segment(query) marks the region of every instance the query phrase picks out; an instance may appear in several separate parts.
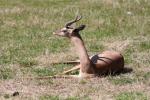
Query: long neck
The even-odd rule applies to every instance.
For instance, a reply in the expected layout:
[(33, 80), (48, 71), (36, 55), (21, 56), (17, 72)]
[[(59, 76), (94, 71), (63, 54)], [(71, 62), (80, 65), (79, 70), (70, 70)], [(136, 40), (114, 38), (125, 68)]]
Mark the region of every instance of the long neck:
[(78, 36), (75, 36), (71, 37), (71, 40), (74, 45), (75, 45), (76, 51), (79, 57), (81, 66), (87, 67), (85, 66), (90, 66), (90, 62), (91, 63), (86, 49), (83, 41), (80, 35), (78, 33)]

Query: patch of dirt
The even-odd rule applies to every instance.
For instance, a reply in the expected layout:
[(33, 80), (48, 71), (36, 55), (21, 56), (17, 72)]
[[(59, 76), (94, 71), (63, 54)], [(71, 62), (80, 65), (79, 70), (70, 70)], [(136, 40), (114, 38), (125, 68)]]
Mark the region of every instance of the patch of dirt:
[(132, 57), (132, 58), (136, 63), (139, 67), (144, 68), (150, 68), (150, 64), (149, 66), (150, 62), (150, 53), (140, 52), (141, 53), (134, 52), (136, 53), (133, 53), (131, 57)]
[(146, 92), (150, 91), (150, 87), (149, 89), (145, 84), (138, 82), (138, 83), (122, 85), (123, 86), (117, 85), (113, 85), (105, 78), (94, 78), (85, 80), (75, 79), (55, 78), (57, 79), (48, 79), (52, 81), (52, 83), (47, 84), (46, 85), (44, 81), (42, 84), (39, 84), (39, 80), (32, 79), (34, 80), (26, 79), (17, 79), (2, 81), (0, 83), (0, 89), (1, 87), (0, 93), (1, 95), (6, 94), (12, 94), (17, 91), (18, 93), (19, 91), (19, 97), (37, 98), (40, 96), (45, 95), (51, 95), (55, 96), (58, 95), (61, 97), (66, 98), (70, 96), (76, 97), (75, 96), (79, 97), (83, 97), (87, 96), (92, 99), (98, 100), (99, 99), (107, 99), (111, 100), (113, 99), (113, 95), (115, 95), (121, 92), (139, 91)]
[(21, 97), (33, 97), (31, 98), (38, 97), (44, 95), (59, 95), (60, 97), (67, 98), (69, 96), (77, 96), (84, 97), (85, 95), (89, 95), (90, 98), (90, 95), (93, 99), (93, 97), (98, 98), (107, 97), (109, 96), (105, 96), (105, 94), (101, 92), (100, 86), (101, 88), (104, 84), (103, 79), (89, 79), (88, 81), (82, 82), (84, 80), (72, 79), (66, 79), (60, 78), (58, 79), (54, 79), (52, 80), (54, 84), (45, 85), (44, 83), (40, 85), (34, 80), (18, 80), (18, 79), (2, 81), (0, 83), (1, 83), (0, 85), (1, 91), (0, 89), (0, 94), (12, 94), (17, 91), (19, 92)]
[(132, 40), (128, 39), (126, 40), (122, 40), (118, 39), (120, 40), (110, 40), (112, 41), (109, 40), (108, 42), (104, 42), (103, 45), (106, 47), (108, 48), (106, 49), (113, 50), (121, 52), (124, 52), (128, 47), (129, 46), (132, 44)]

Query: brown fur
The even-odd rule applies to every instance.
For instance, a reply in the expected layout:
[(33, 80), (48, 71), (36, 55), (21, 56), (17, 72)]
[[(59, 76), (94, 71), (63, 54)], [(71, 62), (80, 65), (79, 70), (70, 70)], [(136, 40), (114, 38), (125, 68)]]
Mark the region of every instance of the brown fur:
[[(85, 27), (85, 25), (82, 25), (76, 28), (73, 28), (69, 26), (66, 27), (61, 29), (62, 30), (57, 30), (57, 31), (52, 34), (54, 34), (59, 36), (68, 37), (75, 46), (76, 48), (77, 53), (80, 59), (80, 65), (76, 66), (69, 70), (64, 72), (64, 74), (68, 73), (74, 70), (80, 69), (80, 73), (79, 73), (78, 77), (91, 77), (107, 73), (115, 73), (122, 70), (124, 67), (124, 59), (122, 55), (118, 52), (114, 51), (105, 51), (99, 54), (93, 56), (89, 58), (88, 54), (81, 36), (80, 37), (79, 31), (83, 30)], [(70, 25), (77, 21), (79, 21), (81, 18), (81, 16), (79, 20), (78, 16), (75, 20), (68, 24), (66, 25)]]

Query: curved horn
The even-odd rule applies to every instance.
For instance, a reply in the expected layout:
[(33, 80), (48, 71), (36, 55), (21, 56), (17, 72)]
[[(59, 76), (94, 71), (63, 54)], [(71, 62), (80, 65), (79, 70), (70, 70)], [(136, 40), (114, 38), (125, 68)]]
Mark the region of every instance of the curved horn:
[(76, 18), (74, 20), (67, 23), (66, 23), (65, 27), (67, 28), (71, 28), (69, 27), (74, 23), (78, 21), (83, 17), (81, 16), (76, 16)]

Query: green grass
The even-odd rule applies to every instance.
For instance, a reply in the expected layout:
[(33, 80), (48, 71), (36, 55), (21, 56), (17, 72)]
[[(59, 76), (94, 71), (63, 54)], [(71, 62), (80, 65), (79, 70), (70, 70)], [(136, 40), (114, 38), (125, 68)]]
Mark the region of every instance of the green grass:
[(124, 93), (120, 93), (120, 94), (116, 96), (116, 100), (148, 100), (147, 96), (143, 93), (137, 92), (122, 92)]
[(148, 72), (144, 74), (144, 78), (146, 79), (150, 79), (150, 72)]
[(36, 74), (34, 75), (43, 76), (50, 76), (55, 74), (52, 72), (55, 72), (50, 69), (45, 69), (47, 68), (43, 69), (34, 69), (34, 71), (32, 71)]
[(40, 96), (40, 100), (60, 100), (59, 96), (42, 96), (41, 98)]
[[(52, 76), (56, 74), (60, 74), (62, 70), (63, 71), (65, 68), (69, 69), (66, 67), (71, 67), (69, 65), (63, 64), (59, 64), (57, 65), (53, 66), (55, 67), (49, 67), (41, 68), (43, 67), (38, 68), (34, 68), (34, 66), (30, 68), (32, 73), (36, 76), (41, 76), (39, 77), (44, 76), (42, 77), (47, 76)], [(72, 72), (72, 74), (73, 74), (73, 73)], [(74, 74), (75, 74), (75, 73), (74, 72)]]
[(7, 79), (12, 79), (15, 75), (15, 73), (12, 69), (5, 66), (1, 67), (0, 68), (0, 79), (4, 80)]
[(9, 94), (5, 94), (4, 97), (6, 99), (10, 98), (10, 95)]
[[(8, 85), (10, 81), (12, 86), (12, 91), (15, 91), (18, 85), (16, 81), (16, 78), (35, 77), (43, 77), (60, 73), (72, 67), (73, 65), (60, 64), (56, 65), (50, 64), (54, 61), (62, 61), (78, 59), (76, 53), (72, 50), (72, 46), (70, 42), (67, 38), (63, 38), (57, 37), (52, 35), (52, 32), (63, 27), (64, 27), (65, 23), (74, 18), (77, 14), (81, 14), (83, 17), (83, 19), (75, 25), (85, 24), (86, 28), (80, 33), (83, 38), (86, 46), (90, 55), (92, 54), (99, 53), (105, 50), (115, 50), (120, 51), (123, 55), (125, 59), (125, 67), (129, 67), (133, 69), (133, 72), (126, 74), (115, 76), (106, 76), (99, 80), (84, 80), (76, 81), (67, 79), (45, 80), (27, 80), (27, 81), (21, 79), (18, 83), (22, 84), (20, 87), (24, 89), (23, 87), (27, 87), (27, 89), (20, 97), (37, 99), (36, 92), (40, 98), (40, 96), (49, 95), (41, 98), (55, 99), (54, 100), (60, 99), (57, 95), (67, 95), (69, 92), (71, 96), (69, 100), (77, 100), (86, 95), (90, 98), (99, 99), (105, 99), (114, 98), (119, 90), (120, 94), (117, 98), (121, 98), (121, 100), (124, 98), (133, 98), (133, 99), (138, 97), (138, 93), (123, 93), (121, 92), (119, 87), (125, 86), (125, 88), (135, 87), (135, 90), (137, 84), (143, 85), (137, 90), (141, 93), (145, 90), (150, 95), (148, 88), (150, 83), (149, 84), (150, 56), (150, 40), (149, 42), (150, 36), (150, 0), (0, 0), (0, 82), (3, 87), (3, 91), (0, 90), (0, 99), (6, 98), (3, 94), (10, 94), (6, 92), (10, 90), (5, 86)], [(139, 98), (145, 98), (145, 94), (141, 94)], [(71, 74), (78, 74), (78, 71), (76, 71)], [(56, 94), (56, 96), (51, 96), (53, 92)], [(26, 83), (26, 82), (30, 83), (31, 87)], [(86, 91), (91, 91), (94, 93), (89, 93)], [(32, 93), (25, 93), (29, 91)], [(29, 97), (28, 94), (32, 94)], [(32, 87), (33, 91), (30, 90)], [(112, 90), (115, 88), (117, 90)], [(35, 86), (37, 86), (35, 90)], [(41, 90), (45, 90), (44, 92)]]
[(140, 43), (140, 47), (141, 51), (145, 50), (149, 50), (150, 48), (150, 41), (148, 41)]
[(111, 77), (109, 78), (110, 82), (111, 82), (115, 85), (122, 85), (136, 83), (137, 82), (136, 78), (132, 78), (124, 76), (119, 76), (121, 77)]
[(38, 65), (36, 64), (38, 63), (34, 60), (30, 59), (23, 59), (25, 60), (18, 61), (20, 65), (20, 66), (25, 67), (30, 67)]

